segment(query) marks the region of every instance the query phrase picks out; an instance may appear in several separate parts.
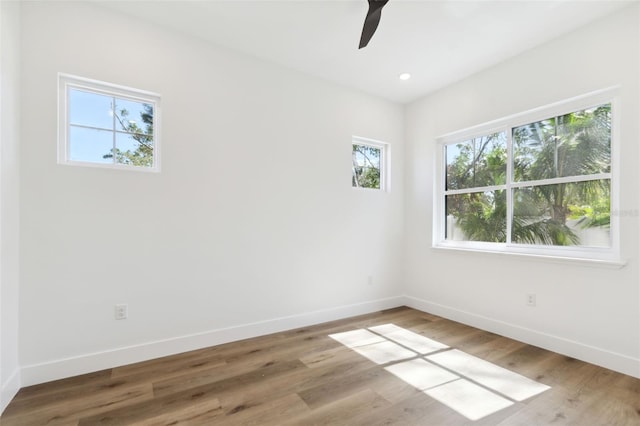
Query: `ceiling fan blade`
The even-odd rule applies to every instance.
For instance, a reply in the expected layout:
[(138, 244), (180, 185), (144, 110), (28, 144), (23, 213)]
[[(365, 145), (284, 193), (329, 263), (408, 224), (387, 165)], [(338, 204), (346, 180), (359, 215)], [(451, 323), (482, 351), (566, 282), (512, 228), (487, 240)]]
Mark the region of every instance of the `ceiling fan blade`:
[(368, 0), (369, 8), (365, 19), (361, 37), (360, 41), (359, 48), (360, 49), (364, 47), (368, 44), (375, 32), (377, 28), (380, 21), (382, 8), (387, 4), (389, 0)]

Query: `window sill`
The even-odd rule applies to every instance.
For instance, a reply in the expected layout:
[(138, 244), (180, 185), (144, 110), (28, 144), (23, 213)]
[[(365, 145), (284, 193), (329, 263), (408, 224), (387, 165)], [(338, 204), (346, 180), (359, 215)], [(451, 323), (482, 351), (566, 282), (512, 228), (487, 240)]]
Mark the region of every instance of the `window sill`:
[(353, 187), (352, 185), (352, 190), (357, 191), (370, 192), (374, 193), (378, 192), (379, 193), (384, 193), (389, 192), (388, 190), (379, 188), (375, 188), (357, 187)]
[(88, 168), (103, 169), (117, 170), (126, 171), (141, 172), (150, 173), (159, 173), (161, 169), (157, 166), (153, 167), (139, 166), (135, 166), (119, 164), (107, 163), (98, 163), (78, 161), (59, 161), (58, 164), (65, 166), (84, 167)]
[(526, 253), (520, 253), (509, 251), (490, 250), (455, 246), (437, 245), (433, 245), (432, 249), (438, 251), (448, 251), (474, 253), (490, 256), (503, 256), (550, 263), (561, 264), (568, 264), (602, 268), (609, 269), (620, 269), (626, 266), (628, 262), (625, 260), (616, 260), (585, 258), (551, 255), (545, 255)]

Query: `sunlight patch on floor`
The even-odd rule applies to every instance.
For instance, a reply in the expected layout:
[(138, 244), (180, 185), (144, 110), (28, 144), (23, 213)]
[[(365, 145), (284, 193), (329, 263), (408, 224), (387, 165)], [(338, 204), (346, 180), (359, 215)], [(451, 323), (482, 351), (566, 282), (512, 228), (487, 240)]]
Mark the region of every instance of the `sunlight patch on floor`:
[(500, 393), (516, 401), (522, 401), (549, 389), (550, 387), (527, 378), (511, 371), (455, 349), (449, 351), (443, 352), (433, 355), (427, 357), (427, 359), (437, 364), (454, 371), (469, 378), (474, 381)]
[(391, 365), (384, 369), (393, 374), (407, 383), (422, 391), (459, 379), (460, 377), (444, 369), (434, 365), (422, 359), (418, 358)]
[(387, 324), (369, 328), (368, 329), (386, 338), (402, 345), (420, 354), (428, 354), (439, 350), (448, 348), (448, 346), (406, 329), (397, 326), (393, 324)]
[(405, 359), (414, 357), (415, 353), (392, 342), (388, 342), (377, 343), (369, 345), (351, 348), (361, 355), (378, 364), (385, 364), (396, 361), (400, 361)]
[(550, 389), (550, 387), (471, 355), (393, 324), (385, 324), (379, 326), (333, 334), (328, 336), (377, 364), (388, 364), (385, 370), (469, 419), (475, 421)]
[(351, 348), (389, 341), (387, 339), (364, 329), (356, 330), (333, 334), (329, 335), (332, 339), (336, 340), (349, 348)]
[(467, 380), (461, 379), (425, 391), (426, 394), (451, 408), (471, 420), (477, 420), (499, 411), (512, 405), (514, 403), (490, 391)]
[(334, 334), (329, 336), (363, 356), (372, 361), (378, 364), (386, 364), (390, 362), (398, 361), (417, 356), (415, 352), (398, 345), (382, 337), (365, 330), (356, 330), (347, 332)]

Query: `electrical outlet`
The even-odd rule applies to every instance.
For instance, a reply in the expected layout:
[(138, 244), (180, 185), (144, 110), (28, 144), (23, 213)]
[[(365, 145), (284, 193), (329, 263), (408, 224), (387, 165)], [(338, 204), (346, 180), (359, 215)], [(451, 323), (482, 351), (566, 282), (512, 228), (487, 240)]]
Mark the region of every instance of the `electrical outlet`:
[(128, 313), (128, 308), (126, 304), (118, 304), (114, 306), (114, 318), (117, 320), (122, 320), (127, 319)]
[(536, 295), (534, 294), (527, 294), (527, 301), (526, 299), (527, 306), (532, 306), (532, 307), (536, 306)]
[(367, 282), (369, 286), (373, 285), (373, 276), (369, 275), (367, 279)]

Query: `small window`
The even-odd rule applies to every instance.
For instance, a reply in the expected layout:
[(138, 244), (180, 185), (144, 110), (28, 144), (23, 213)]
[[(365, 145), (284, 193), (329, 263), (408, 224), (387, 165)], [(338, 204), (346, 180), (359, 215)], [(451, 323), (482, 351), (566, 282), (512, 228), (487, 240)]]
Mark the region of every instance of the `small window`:
[(438, 175), (440, 189), (435, 198), (435, 245), (442, 247), (604, 260), (618, 260), (618, 221), (612, 214), (616, 206), (612, 160), (615, 121), (612, 117), (614, 92), (607, 90), (490, 123), (441, 138), (442, 154)]
[(159, 171), (159, 142), (158, 127), (160, 98), (156, 94), (72, 76), (60, 74), (59, 79), (59, 121), (58, 162), (64, 164), (155, 171)]
[(388, 148), (387, 144), (381, 142), (360, 138), (354, 137), (352, 147), (352, 186), (355, 188), (386, 190), (387, 186), (386, 182), (387, 176), (386, 163), (388, 155)]

